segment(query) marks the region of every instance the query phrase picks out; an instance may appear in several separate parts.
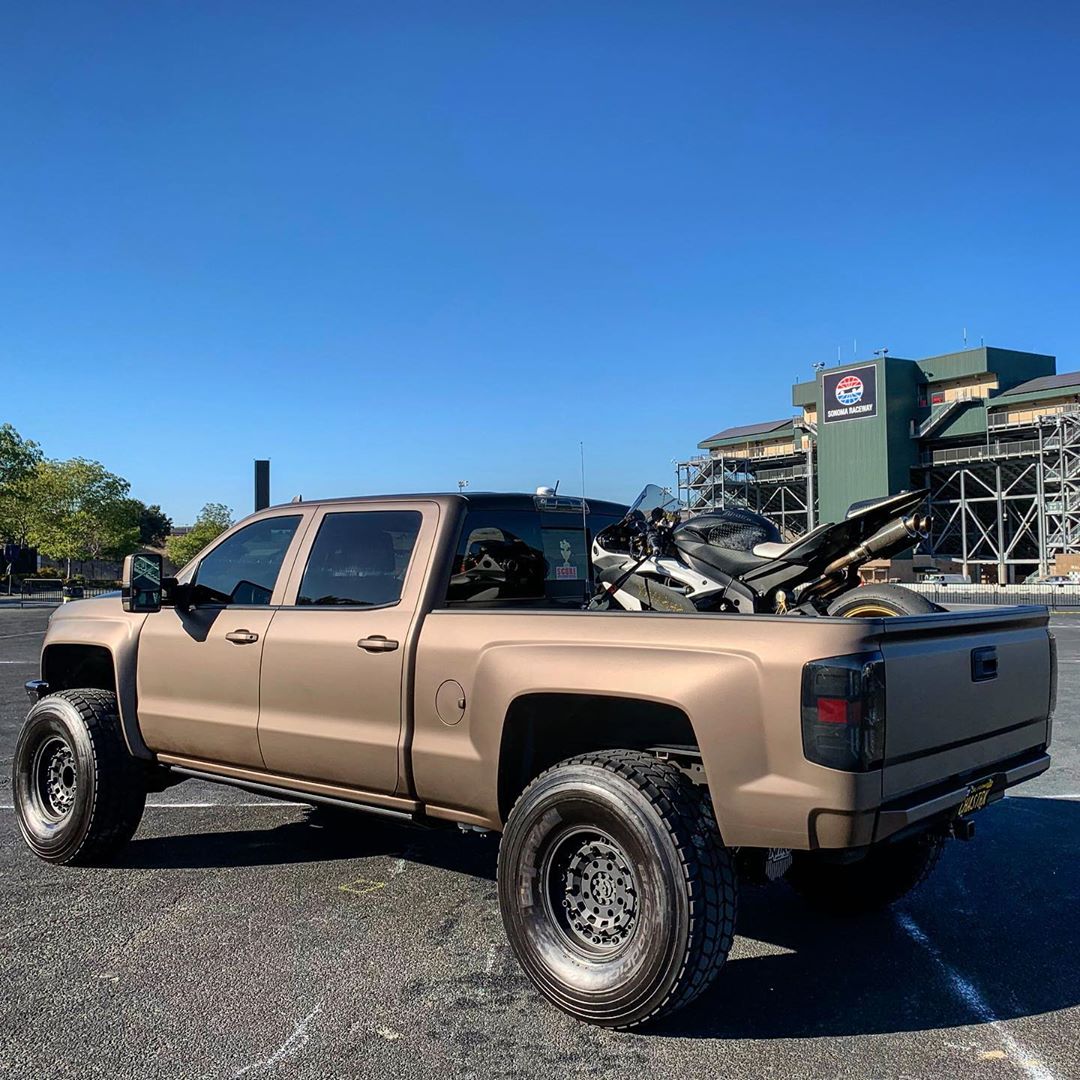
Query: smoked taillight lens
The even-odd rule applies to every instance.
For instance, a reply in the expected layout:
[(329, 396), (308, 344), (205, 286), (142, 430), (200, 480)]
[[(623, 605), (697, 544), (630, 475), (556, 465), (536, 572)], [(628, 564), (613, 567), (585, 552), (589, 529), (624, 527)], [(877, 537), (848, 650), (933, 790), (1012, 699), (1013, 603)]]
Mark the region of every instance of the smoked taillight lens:
[(884, 660), (879, 652), (829, 658), (810, 662), (803, 667), (801, 708), (803, 749), (807, 759), (820, 765), (851, 772), (865, 772), (881, 767), (884, 756), (885, 730), (885, 683)]

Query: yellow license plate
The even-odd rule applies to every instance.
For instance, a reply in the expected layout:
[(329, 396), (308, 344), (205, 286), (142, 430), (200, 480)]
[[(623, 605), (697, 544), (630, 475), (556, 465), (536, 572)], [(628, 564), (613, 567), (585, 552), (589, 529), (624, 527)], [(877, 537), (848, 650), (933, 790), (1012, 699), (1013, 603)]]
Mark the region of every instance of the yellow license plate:
[(965, 816), (980, 810), (986, 806), (995, 782), (991, 778), (971, 786), (966, 797), (960, 805), (957, 816)]

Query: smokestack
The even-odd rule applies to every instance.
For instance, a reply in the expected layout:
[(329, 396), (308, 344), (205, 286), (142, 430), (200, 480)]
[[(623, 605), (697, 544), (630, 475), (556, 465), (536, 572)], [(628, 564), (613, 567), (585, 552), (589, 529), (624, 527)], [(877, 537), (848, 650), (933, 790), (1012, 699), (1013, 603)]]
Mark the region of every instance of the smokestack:
[(256, 512), (266, 508), (270, 505), (270, 459), (256, 459), (254, 463), (254, 508)]

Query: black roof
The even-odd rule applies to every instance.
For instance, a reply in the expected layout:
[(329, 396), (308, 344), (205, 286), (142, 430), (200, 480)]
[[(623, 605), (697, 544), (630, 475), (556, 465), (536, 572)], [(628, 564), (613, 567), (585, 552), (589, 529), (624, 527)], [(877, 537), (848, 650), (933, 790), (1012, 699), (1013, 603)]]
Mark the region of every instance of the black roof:
[[(267, 509), (279, 509), (293, 505), (330, 504), (360, 502), (390, 502), (420, 499), (457, 500), (472, 506), (495, 510), (535, 510), (537, 506), (536, 499), (546, 497), (525, 493), (471, 492), (449, 492), (405, 493), (328, 498), (305, 499), (299, 504), (289, 503), (277, 504)], [(630, 504), (585, 497), (589, 512), (623, 516)], [(576, 509), (580, 514), (580, 503), (578, 497), (560, 495), (556, 497), (546, 496), (550, 500), (557, 500), (564, 504), (557, 508), (559, 512), (569, 512)]]
[[(564, 504), (556, 508), (561, 511), (571, 511), (576, 508), (580, 511), (580, 502), (577, 496), (539, 496), (525, 493), (465, 492), (462, 497), (471, 505), (487, 509), (520, 510), (533, 510), (537, 508), (537, 500), (546, 498), (553, 501), (560, 501)], [(595, 499), (586, 495), (585, 500), (589, 513), (603, 513), (623, 516), (630, 505)]]
[(771, 432), (793, 424), (790, 416), (783, 419), (732, 427), (719, 432), (702, 441), (698, 446), (703, 447), (711, 443), (734, 438), (747, 437)]
[(1001, 397), (1031, 393), (1039, 393), (1054, 389), (1069, 387), (1080, 385), (1080, 372), (1064, 373), (1039, 377), (1013, 387), (1001, 395)]

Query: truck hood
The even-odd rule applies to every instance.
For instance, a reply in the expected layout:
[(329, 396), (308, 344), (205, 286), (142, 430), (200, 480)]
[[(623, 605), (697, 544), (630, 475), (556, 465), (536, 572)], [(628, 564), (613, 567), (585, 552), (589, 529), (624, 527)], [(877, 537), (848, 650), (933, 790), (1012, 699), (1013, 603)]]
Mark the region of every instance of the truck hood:
[(50, 617), (44, 644), (63, 642), (112, 645), (115, 640), (134, 639), (146, 617), (146, 613), (132, 613), (124, 610), (120, 593), (87, 599), (71, 601), (58, 607)]
[(123, 610), (121, 595), (119, 589), (115, 592), (89, 599), (73, 600), (59, 606), (53, 613), (49, 620), (50, 626), (67, 619), (108, 616), (113, 617), (126, 617), (130, 614)]

